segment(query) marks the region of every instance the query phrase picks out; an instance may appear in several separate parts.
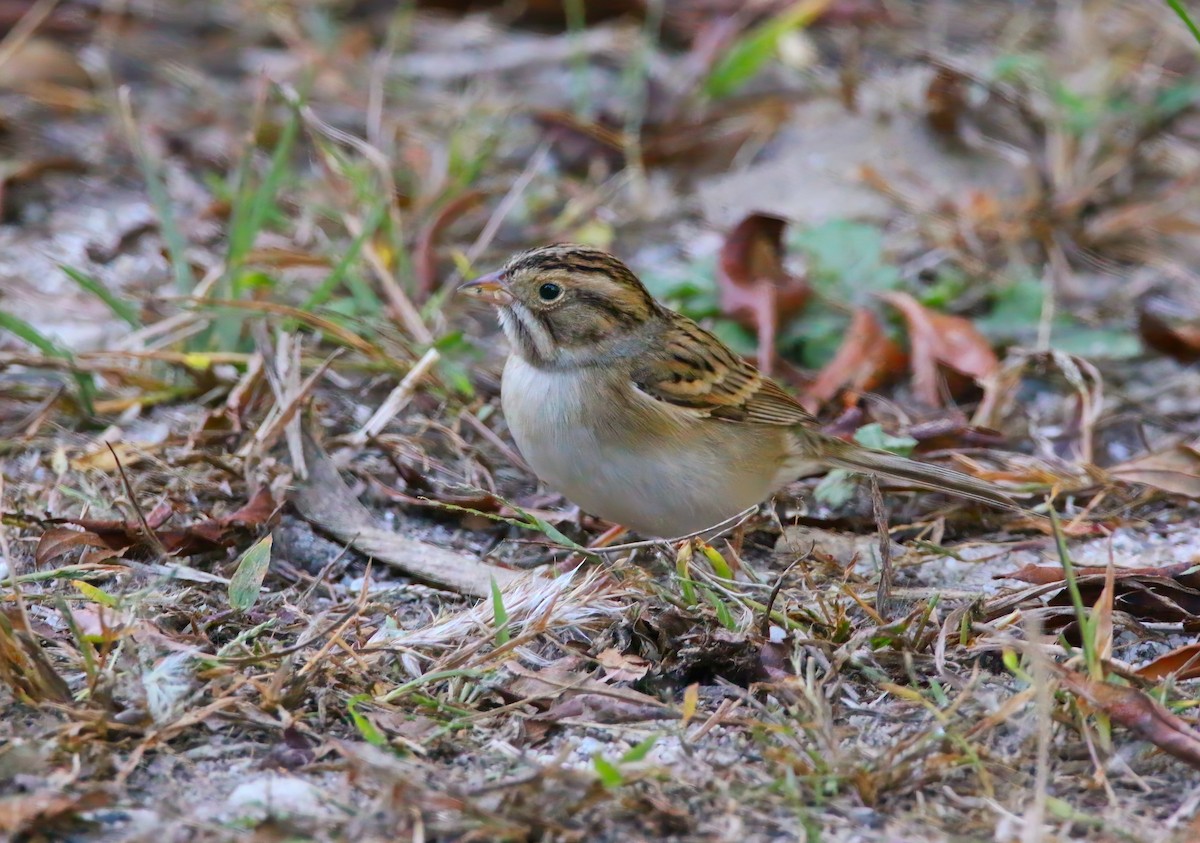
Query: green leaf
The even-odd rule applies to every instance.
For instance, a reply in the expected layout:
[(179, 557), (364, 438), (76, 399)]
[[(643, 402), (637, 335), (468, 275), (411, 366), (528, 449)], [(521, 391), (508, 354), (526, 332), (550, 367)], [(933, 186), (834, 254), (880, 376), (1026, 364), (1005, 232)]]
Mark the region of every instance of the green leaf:
[(85, 597), (100, 605), (110, 608), (116, 608), (119, 602), (118, 598), (111, 595), (101, 589), (82, 580), (73, 580), (72, 584)]
[(877, 293), (899, 288), (902, 280), (900, 271), (886, 262), (883, 234), (879, 228), (859, 222), (838, 219), (806, 229), (798, 230), (789, 237), (789, 244), (805, 252), (810, 261), (810, 274), (816, 290), (830, 300), (860, 305), (864, 305)]
[(351, 718), (356, 729), (367, 743), (380, 747), (388, 747), (388, 740), (372, 722), (363, 713), (358, 710), (358, 705), (371, 700), (370, 694), (359, 694), (350, 698), (347, 702), (347, 711)]
[(865, 447), (892, 452), (904, 456), (910, 455), (917, 444), (917, 440), (906, 436), (894, 436), (886, 433), (879, 423), (872, 423), (863, 426), (855, 432), (854, 440)]
[(1140, 340), (1131, 332), (1117, 328), (1092, 328), (1066, 320), (1055, 323), (1049, 344), (1055, 349), (1086, 358), (1125, 359), (1139, 355), (1142, 350)]
[(992, 307), (988, 314), (975, 320), (976, 326), (991, 339), (1011, 341), (1027, 338), (1035, 333), (1041, 318), (1045, 293), (1042, 282), (1030, 275), (1024, 275), (996, 288), (992, 298)]
[(705, 92), (714, 99), (729, 96), (749, 81), (774, 54), (779, 41), (788, 31), (806, 26), (820, 13), (825, 4), (808, 0), (802, 0), (775, 17), (752, 28), (737, 40), (716, 63), (705, 81)]
[(246, 611), (254, 605), (258, 598), (261, 586), (270, 564), (273, 535), (269, 534), (257, 542), (242, 555), (228, 588), (230, 606), (237, 611)]
[(858, 488), (857, 482), (849, 471), (842, 469), (833, 469), (824, 476), (814, 490), (814, 499), (819, 502), (835, 509), (845, 504), (855, 496)]
[(60, 268), (67, 276), (73, 280), (85, 291), (97, 297), (119, 318), (135, 329), (142, 328), (142, 323), (138, 309), (130, 302), (114, 294), (101, 282), (93, 277), (66, 265), (60, 264)]
[(509, 616), (504, 605), (502, 592), (494, 578), (490, 582), (494, 621), (496, 629), (494, 638), (496, 646), (502, 646), (510, 641)]
[(657, 732), (651, 735), (631, 748), (622, 755), (620, 759), (620, 763), (634, 763), (644, 760), (652, 749), (656, 744), (660, 736)]
[(809, 302), (801, 319), (793, 320), (791, 324), (784, 327), (779, 344), (782, 352), (789, 357), (799, 359), (804, 366), (813, 369), (820, 369), (833, 358), (844, 339), (850, 318), (843, 312), (836, 310), (824, 301), (818, 299)]
[(615, 788), (621, 786), (624, 780), (620, 770), (611, 762), (604, 758), (601, 754), (597, 753), (593, 758), (593, 766), (602, 785), (607, 788)]

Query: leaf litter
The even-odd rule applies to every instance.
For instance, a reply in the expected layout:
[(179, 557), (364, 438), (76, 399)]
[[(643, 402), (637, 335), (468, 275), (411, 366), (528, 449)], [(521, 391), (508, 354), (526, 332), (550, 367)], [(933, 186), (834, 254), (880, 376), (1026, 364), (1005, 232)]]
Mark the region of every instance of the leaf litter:
[[(779, 839), (1024, 839), (1052, 833), (1141, 840), (1148, 815), (1165, 839), (1190, 839), (1185, 765), (1197, 763), (1193, 706), (1197, 623), (1194, 447), (1200, 420), (1187, 309), (1125, 296), (1114, 277), (1157, 295), (1186, 276), (1196, 118), (1184, 83), (1197, 58), (1172, 21), (1123, 10), (1113, 32), (1051, 27), (1035, 10), (993, 12), (1061, 44), (1020, 43), (1012, 55), (930, 57), (920, 9), (830, 3), (672, 4), (656, 27), (654, 4), (616, 4), (550, 31), (512, 31), (501, 13), (457, 17), (348, 4), (336, 14), (281, 4), (271, 14), (139, 7), (63, 28), (63, 3), (38, 25), (60, 68), (39, 85), (5, 93), (0, 112), (22, 165), (4, 180), (5, 226), (23, 235), (0, 268), (9, 332), (1, 337), (0, 705), (11, 738), (0, 747), (0, 829), (33, 838), (82, 829), (105, 839), (288, 832), (323, 839)], [(511, 448), (498, 407), (495, 325), (447, 297), (447, 281), (537, 241), (609, 242), (641, 271), (675, 261), (688, 280), (664, 294), (794, 385), (831, 432), (915, 454), (1027, 491), (1037, 511), (1022, 518), (884, 489), (885, 519), (847, 476), (839, 505), (804, 479), (712, 544), (591, 546), (605, 527), (537, 484)], [(890, 174), (856, 171), (896, 207), (888, 225), (840, 219), (819, 226), (761, 213), (722, 229), (698, 218), (683, 198), (698, 175), (770, 159), (792, 113), (821, 98), (864, 108), (878, 57), (932, 72), (922, 119), (959, 154), (1001, 157), (1028, 178), (1013, 196), (970, 189), (939, 204)], [(25, 302), (49, 254), (60, 300), (119, 331), (72, 334)], [(147, 181), (126, 234), (97, 236), (77, 214), (126, 200), (130, 172)], [(110, 37), (113, 81), (137, 84), (113, 110), (80, 39)], [(1084, 46), (1088, 65), (1132, 61), (1133, 72), (1074, 76), (1057, 65)], [(462, 75), (463, 44), (507, 63), (487, 80)], [(997, 31), (956, 6), (952, 19), (982, 45)], [(269, 72), (269, 84), (225, 61), (230, 54)], [(594, 101), (590, 77), (618, 81)], [(1054, 820), (1027, 811), (1040, 798)]]

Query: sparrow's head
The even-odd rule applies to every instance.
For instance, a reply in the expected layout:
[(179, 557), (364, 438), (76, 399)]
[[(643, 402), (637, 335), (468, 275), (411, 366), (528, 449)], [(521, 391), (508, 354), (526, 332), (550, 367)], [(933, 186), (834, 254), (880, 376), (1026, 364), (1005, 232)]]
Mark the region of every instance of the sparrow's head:
[(517, 254), (500, 270), (463, 285), (458, 289), (494, 304), (515, 352), (533, 365), (550, 368), (599, 365), (616, 357), (637, 354), (637, 342), (648, 334), (646, 329), (662, 316), (663, 310), (624, 263), (604, 251), (586, 246), (567, 244), (548, 246)]

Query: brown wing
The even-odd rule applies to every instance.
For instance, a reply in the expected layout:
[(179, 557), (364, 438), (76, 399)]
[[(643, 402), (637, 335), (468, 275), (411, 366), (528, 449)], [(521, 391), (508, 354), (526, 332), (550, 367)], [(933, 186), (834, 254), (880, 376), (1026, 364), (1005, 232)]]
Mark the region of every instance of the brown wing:
[(686, 317), (672, 312), (670, 327), (665, 333), (658, 352), (639, 362), (633, 372), (634, 385), (641, 391), (656, 400), (694, 411), (699, 415), (734, 422), (792, 426), (813, 421), (813, 417), (774, 381), (762, 375), (756, 368), (739, 357), (714, 336)]

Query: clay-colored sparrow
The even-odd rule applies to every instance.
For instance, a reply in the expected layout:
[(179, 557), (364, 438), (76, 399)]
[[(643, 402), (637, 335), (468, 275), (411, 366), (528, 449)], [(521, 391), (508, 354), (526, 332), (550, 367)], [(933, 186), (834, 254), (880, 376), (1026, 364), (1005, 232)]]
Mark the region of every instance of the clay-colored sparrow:
[(795, 477), (834, 467), (875, 474), (1009, 508), (1020, 507), (996, 486), (959, 472), (870, 449), (823, 434), (812, 417), (792, 397), (695, 322), (658, 304), (624, 263), (603, 251), (579, 245), (554, 245), (515, 255), (503, 269), (463, 285), (459, 289), (494, 304), (512, 347), (502, 378), (502, 406), (519, 450), (540, 478), (587, 511), (649, 536), (679, 536), (712, 526), (763, 500)]

